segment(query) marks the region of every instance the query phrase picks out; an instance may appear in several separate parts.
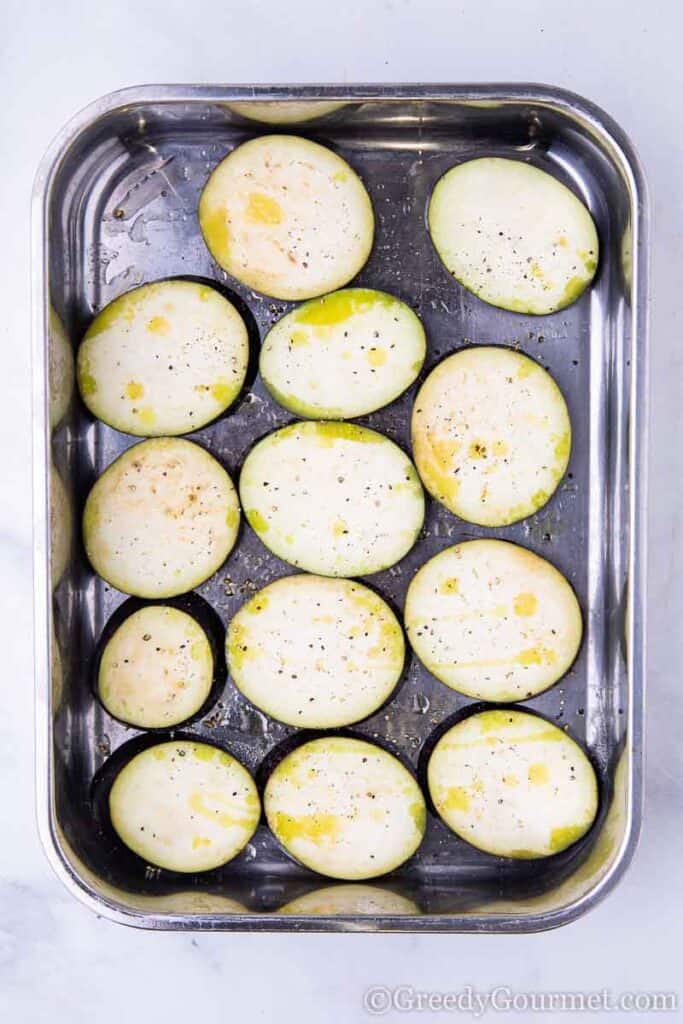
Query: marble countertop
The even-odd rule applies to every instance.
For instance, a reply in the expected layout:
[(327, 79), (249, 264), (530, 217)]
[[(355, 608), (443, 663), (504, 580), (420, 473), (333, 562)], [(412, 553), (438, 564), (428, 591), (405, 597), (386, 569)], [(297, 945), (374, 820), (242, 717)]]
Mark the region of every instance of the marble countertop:
[[(52, 1019), (114, 1024), (127, 1014), (175, 1022), (194, 1014), (204, 1024), (247, 1017), (304, 1021), (363, 1020), (362, 992), (373, 983), (440, 991), (471, 985), (483, 991), (504, 984), (519, 990), (674, 990), (679, 980), (683, 901), (680, 862), (683, 765), (679, 740), (683, 692), (676, 674), (683, 657), (682, 541), (683, 429), (681, 320), (678, 315), (683, 251), (683, 136), (680, 113), (683, 78), (675, 0), (629, 8), (606, 0), (581, 0), (556, 6), (543, 0), (462, 3), (455, 0), (353, 0), (334, 6), (300, 0), (278, 5), (271, 0), (112, 3), (4, 1), (0, 67), (4, 179), (0, 202), (7, 246), (0, 283), (3, 366), (0, 419), (5, 471), (0, 481), (1, 632), (5, 678), (0, 733), (3, 836), (0, 860), (0, 1019), (21, 1023)], [(575, 90), (602, 105), (628, 130), (640, 151), (650, 181), (653, 217), (652, 412), (650, 475), (650, 593), (647, 800), (643, 837), (633, 865), (618, 889), (588, 917), (554, 933), (511, 937), (498, 936), (169, 934), (137, 932), (100, 919), (73, 900), (52, 874), (37, 840), (33, 798), (29, 327), (28, 212), (33, 172), (50, 138), (75, 110), (107, 91), (145, 81), (484, 81), (546, 81)]]

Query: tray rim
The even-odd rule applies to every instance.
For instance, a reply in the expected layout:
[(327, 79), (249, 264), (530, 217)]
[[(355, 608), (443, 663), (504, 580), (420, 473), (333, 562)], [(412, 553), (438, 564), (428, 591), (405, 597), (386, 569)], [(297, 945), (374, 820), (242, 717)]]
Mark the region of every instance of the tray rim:
[[(645, 174), (634, 146), (626, 132), (596, 104), (564, 88), (535, 83), (445, 84), (379, 84), (226, 85), (150, 84), (125, 88), (100, 96), (72, 117), (55, 136), (39, 165), (33, 184), (31, 215), (32, 396), (33, 474), (33, 548), (36, 818), (41, 844), (53, 871), (71, 894), (95, 913), (118, 923), (153, 930), (291, 931), (322, 932), (349, 931), (451, 933), (528, 933), (553, 929), (577, 919), (597, 905), (618, 883), (632, 860), (639, 839), (643, 807), (643, 768), (644, 686), (646, 666), (646, 549), (648, 397), (649, 208)], [(513, 914), (338, 916), (325, 917), (253, 912), (232, 915), (210, 914), (157, 914), (128, 909), (97, 892), (66, 858), (57, 831), (52, 796), (53, 788), (50, 644), (51, 596), (47, 566), (49, 522), (48, 487), (50, 440), (47, 414), (47, 318), (48, 314), (47, 211), (52, 185), (61, 162), (79, 136), (102, 117), (131, 105), (149, 104), (283, 100), (410, 101), (450, 100), (465, 103), (526, 103), (548, 107), (582, 125), (608, 147), (629, 184), (634, 235), (631, 301), (631, 351), (629, 426), (629, 524), (626, 629), (631, 656), (627, 665), (629, 696), (626, 830), (611, 867), (598, 884), (574, 901), (554, 911), (518, 916)]]

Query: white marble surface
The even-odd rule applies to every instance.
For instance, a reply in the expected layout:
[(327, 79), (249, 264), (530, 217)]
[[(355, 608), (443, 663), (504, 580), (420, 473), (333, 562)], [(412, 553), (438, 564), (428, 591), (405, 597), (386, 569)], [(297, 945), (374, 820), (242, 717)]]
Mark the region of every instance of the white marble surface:
[[(0, 6), (2, 182), (0, 223), (5, 231), (0, 328), (3, 359), (0, 433), (5, 471), (0, 478), (1, 625), (3, 673), (0, 731), (1, 842), (0, 849), (0, 1019), (20, 1023), (48, 1020), (116, 1022), (122, 1019), (179, 1021), (191, 1015), (205, 1023), (247, 1019), (314, 1021), (363, 1019), (361, 993), (370, 983), (407, 984), (435, 990), (504, 984), (527, 989), (673, 989), (680, 983), (683, 898), (681, 883), (681, 665), (683, 448), (681, 316), (683, 136), (680, 37), (676, 0), (634, 5), (594, 0), (555, 4), (550, 0), (440, 0), (347, 0), (343, 3), (265, 0), (93, 2), (6, 0)], [(50, 137), (77, 108), (109, 90), (146, 81), (478, 81), (546, 80), (590, 96), (615, 116), (635, 138), (650, 178), (654, 219), (650, 564), (651, 593), (647, 800), (644, 836), (633, 867), (617, 892), (588, 917), (556, 933), (525, 937), (181, 935), (140, 933), (99, 920), (70, 897), (52, 875), (38, 844), (33, 812), (31, 623), (28, 205), (33, 171)]]

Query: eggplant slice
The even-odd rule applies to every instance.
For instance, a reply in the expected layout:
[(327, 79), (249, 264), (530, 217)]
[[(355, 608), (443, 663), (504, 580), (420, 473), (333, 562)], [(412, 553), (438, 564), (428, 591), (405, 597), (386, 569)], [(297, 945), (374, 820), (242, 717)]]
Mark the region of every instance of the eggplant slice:
[(264, 807), (269, 826), (278, 840), (290, 855), (310, 869), (333, 878), (358, 881), (379, 876), (400, 867), (417, 849), (423, 838), (426, 825), (426, 806), (421, 790), (413, 777), (397, 758), (373, 744), (353, 738), (331, 736), (304, 743), (284, 758), (269, 777), (264, 794)]
[(139, 436), (180, 435), (200, 428), (224, 412), (233, 402), (243, 387), (249, 359), (248, 331), (240, 314), (228, 299), (206, 284), (176, 279), (146, 284), (114, 300), (95, 317), (81, 344), (77, 358), (78, 386), (83, 400), (94, 416), (120, 431)]
[(415, 468), (402, 450), (385, 436), (358, 425), (335, 422), (296, 422), (267, 436), (252, 449), (244, 464), (239, 483), (241, 499), (249, 523), (267, 547), (276, 555), (301, 569), (322, 575), (347, 577), (375, 573), (398, 562), (414, 545), (424, 520), (424, 496)]
[(437, 812), (449, 828), (472, 845), (494, 855), (519, 859), (540, 858), (561, 852), (582, 837), (591, 827), (598, 809), (598, 789), (596, 775), (590, 761), (579, 745), (563, 731), (542, 717), (513, 709), (500, 709), (473, 714), (456, 724), (439, 739), (430, 757), (427, 770), (429, 791)]
[(193, 442), (176, 438), (159, 438), (141, 442), (126, 450), (98, 479), (88, 495), (83, 516), (83, 533), (86, 552), (95, 571), (110, 584), (123, 592), (146, 598), (163, 598), (185, 593), (208, 579), (222, 564), (234, 545), (239, 527), (240, 513), (237, 495), (229, 475), (212, 455)]
[(214, 169), (202, 193), (199, 206), (199, 221), (204, 240), (217, 264), (247, 287), (271, 297), (288, 300), (308, 299), (344, 286), (360, 271), (370, 255), (374, 233), (374, 215), (369, 195), (355, 171), (333, 151), (309, 140), (291, 135), (268, 135), (252, 139), (237, 147)]
[(547, 689), (566, 673), (576, 656), (582, 638), (582, 619), (578, 601), (568, 581), (552, 564), (527, 549), (506, 541), (482, 539), (463, 542), (440, 552), (423, 565), (411, 581), (405, 602), (405, 623), (410, 644), (426, 668), (445, 685), (479, 701), (507, 702), (527, 699)]
[(270, 330), (261, 349), (260, 372), (266, 387), (282, 406), (301, 417), (316, 419), (348, 419), (370, 413), (392, 402), (414, 382), (423, 365), (426, 349), (425, 331), (420, 320), (409, 306), (387, 293), (370, 289), (348, 288), (307, 302), (285, 316)]
[(573, 192), (550, 174), (524, 161), (490, 157), (467, 161), (448, 170), (434, 188), (428, 211), (429, 230), (436, 249), (447, 270), (467, 289), (489, 304), (520, 313), (543, 315), (563, 309), (578, 299), (593, 280), (598, 262), (599, 241), (594, 222), (588, 210)]
[(117, 775), (109, 796), (110, 818), (115, 831), (126, 846), (148, 863), (171, 871), (192, 873), (211, 870), (232, 860), (247, 844), (256, 830), (260, 816), (260, 802), (255, 784), (249, 772), (226, 751), (204, 743), (176, 739), (153, 746), (134, 756)]
[(434, 497), (463, 520), (483, 526), (505, 526), (525, 518), (544, 506), (557, 488), (567, 468), (571, 446), (571, 425), (565, 399), (552, 377), (539, 364), (519, 352), (500, 347), (479, 346), (463, 349), (448, 357), (433, 370), (418, 393), (412, 415), (413, 454), (422, 481)]
[(108, 640), (100, 660), (98, 675), (98, 694), (106, 710), (117, 719), (141, 729), (172, 727), (186, 721), (198, 712), (209, 696), (213, 680), (214, 663), (211, 647), (204, 630), (192, 616), (177, 608), (163, 605), (149, 605), (129, 615)]
[(355, 581), (303, 574), (278, 579), (255, 594), (230, 621), (227, 637), (227, 660), (232, 679), (247, 699), (270, 716), (293, 727), (322, 729), (338, 727), (360, 721), (375, 712), (391, 696), (403, 669), (405, 649), (402, 629), (391, 609), (375, 592)]

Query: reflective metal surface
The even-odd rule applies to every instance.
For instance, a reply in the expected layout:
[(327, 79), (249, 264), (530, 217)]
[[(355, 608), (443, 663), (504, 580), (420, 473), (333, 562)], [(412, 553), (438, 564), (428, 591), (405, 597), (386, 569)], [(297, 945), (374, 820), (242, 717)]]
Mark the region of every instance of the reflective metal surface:
[[(242, 88), (150, 86), (107, 96), (76, 117), (55, 140), (38, 173), (34, 195), (34, 359), (37, 783), (40, 830), (50, 861), (69, 889), (103, 915), (143, 928), (525, 931), (557, 926), (583, 913), (613, 885), (631, 857), (640, 825), (642, 785), (647, 222), (645, 188), (636, 156), (620, 129), (587, 101), (546, 86), (493, 86)], [(396, 607), (401, 607), (409, 579), (427, 557), (460, 539), (485, 535), (518, 541), (554, 562), (573, 581), (587, 627), (581, 653), (569, 674), (552, 689), (527, 703), (587, 743), (601, 782), (601, 813), (588, 838), (548, 860), (516, 862), (482, 854), (457, 839), (431, 814), (425, 841), (417, 856), (395, 874), (367, 886), (337, 886), (290, 861), (262, 824), (249, 848), (223, 869), (189, 879), (143, 866), (113, 836), (104, 809), (108, 774), (139, 734), (109, 717), (94, 697), (92, 679), (99, 638), (109, 618), (126, 598), (93, 576), (84, 558), (77, 527), (85, 495), (96, 476), (134, 440), (93, 421), (75, 397), (61, 423), (50, 432), (50, 409), (59, 406), (60, 380), (48, 384), (48, 356), (59, 332), (47, 329), (52, 304), (74, 349), (94, 313), (123, 290), (160, 277), (189, 274), (215, 281), (237, 300), (248, 321), (254, 353), (270, 324), (291, 307), (246, 290), (217, 269), (202, 241), (196, 218), (197, 197), (211, 169), (238, 141), (267, 130), (292, 130), (331, 145), (359, 171), (371, 193), (377, 217), (376, 246), (357, 283), (388, 290), (409, 302), (423, 318), (430, 343), (424, 375), (446, 354), (470, 342), (515, 345), (548, 367), (567, 397), (575, 435), (568, 475), (546, 508), (522, 523), (495, 531), (471, 527), (430, 501), (424, 535), (402, 564), (367, 580)], [(601, 262), (594, 287), (569, 309), (538, 319), (492, 308), (465, 292), (442, 268), (425, 229), (425, 207), (435, 181), (452, 163), (481, 154), (524, 155), (572, 186), (592, 210), (601, 239)], [(413, 658), (392, 701), (353, 731), (388, 745), (421, 772), (420, 752), (433, 729), (469, 702), (435, 681)], [(214, 704), (187, 730), (227, 747), (261, 778), (265, 760), (295, 732), (251, 708), (228, 679)], [(292, 418), (268, 397), (254, 372), (239, 402), (226, 416), (192, 436), (216, 454), (234, 476), (254, 440)], [(255, 588), (292, 570), (273, 556), (244, 525), (237, 546), (222, 569), (198, 590), (225, 623)], [(327, 101), (322, 116), (276, 128), (247, 119), (228, 104), (252, 100)], [(361, 420), (407, 446), (413, 389), (388, 408)], [(50, 462), (62, 480), (71, 515), (56, 512), (50, 541)]]

